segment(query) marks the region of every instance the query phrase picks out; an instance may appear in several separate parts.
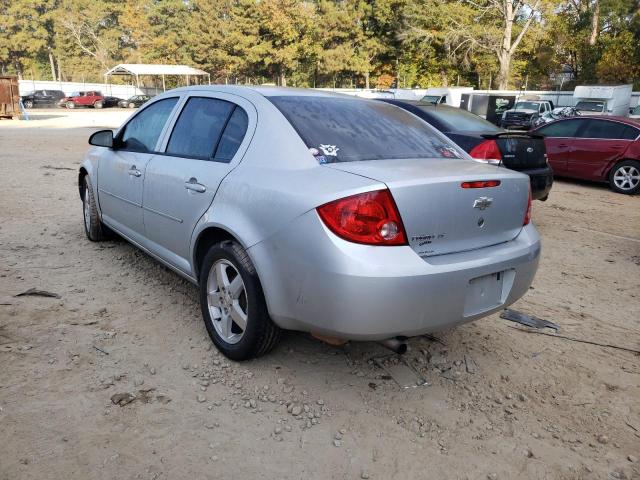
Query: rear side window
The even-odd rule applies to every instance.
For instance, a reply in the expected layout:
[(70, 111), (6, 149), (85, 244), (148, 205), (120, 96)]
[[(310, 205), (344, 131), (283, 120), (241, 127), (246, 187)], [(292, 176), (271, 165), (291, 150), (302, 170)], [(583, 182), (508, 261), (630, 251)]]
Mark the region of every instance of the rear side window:
[[(581, 132), (580, 136), (581, 138), (604, 139), (626, 139), (629, 134), (629, 129), (633, 128), (622, 123), (603, 120), (593, 120), (588, 120), (586, 128)], [(635, 139), (637, 136), (637, 130), (635, 134), (631, 139)]]
[(284, 115), (316, 157), (320, 163), (329, 163), (374, 160), (420, 158), (460, 158), (458, 151), (452, 143), (426, 123), (400, 108), (381, 102), (360, 99), (313, 96), (275, 96), (268, 98)]
[(537, 132), (538, 133), (547, 137), (576, 137), (579, 129), (585, 122), (581, 120), (561, 120), (540, 128)]
[(248, 125), (248, 118), (246, 113), (240, 106), (235, 108), (228, 122), (224, 132), (220, 140), (215, 156), (215, 160), (227, 163), (232, 160), (244, 138)]
[(130, 121), (126, 126), (121, 138), (125, 150), (141, 152), (150, 152), (154, 151), (156, 144), (165, 124), (179, 98), (175, 97), (158, 101), (143, 110)]
[(247, 129), (248, 119), (246, 112), (240, 107), (230, 102), (218, 99), (199, 97), (194, 97), (189, 99), (179, 116), (168, 143), (166, 153), (172, 155), (205, 160), (214, 160), (226, 163), (230, 162), (241, 144)]
[(487, 133), (498, 133), (504, 131), (490, 122), (468, 111), (456, 108), (420, 107), (416, 107), (422, 110), (428, 115), (437, 119), (443, 127), (443, 131), (448, 132), (464, 132)]

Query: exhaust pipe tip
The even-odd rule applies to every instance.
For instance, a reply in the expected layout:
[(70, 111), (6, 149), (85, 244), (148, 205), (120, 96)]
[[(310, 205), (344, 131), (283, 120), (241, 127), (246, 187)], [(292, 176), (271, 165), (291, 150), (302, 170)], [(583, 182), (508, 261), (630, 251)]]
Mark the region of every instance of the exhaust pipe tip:
[(391, 350), (396, 353), (401, 355), (406, 353), (408, 349), (407, 339), (404, 337), (396, 337), (394, 338), (387, 339), (379, 342), (381, 345)]

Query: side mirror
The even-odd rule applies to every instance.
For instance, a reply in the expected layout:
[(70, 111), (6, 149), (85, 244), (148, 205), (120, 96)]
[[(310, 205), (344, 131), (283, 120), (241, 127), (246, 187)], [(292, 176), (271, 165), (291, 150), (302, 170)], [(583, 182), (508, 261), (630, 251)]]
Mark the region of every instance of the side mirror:
[(104, 147), (113, 148), (114, 144), (113, 130), (101, 130), (90, 135), (89, 142), (90, 145)]

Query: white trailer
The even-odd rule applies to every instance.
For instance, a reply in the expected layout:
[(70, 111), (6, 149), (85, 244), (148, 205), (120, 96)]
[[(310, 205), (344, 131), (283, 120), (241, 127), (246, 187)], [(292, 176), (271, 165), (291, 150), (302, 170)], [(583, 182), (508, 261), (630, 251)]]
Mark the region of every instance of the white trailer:
[(574, 91), (574, 105), (581, 115), (599, 115), (628, 116), (630, 107), (632, 89), (632, 85), (618, 85), (614, 86), (577, 86)]

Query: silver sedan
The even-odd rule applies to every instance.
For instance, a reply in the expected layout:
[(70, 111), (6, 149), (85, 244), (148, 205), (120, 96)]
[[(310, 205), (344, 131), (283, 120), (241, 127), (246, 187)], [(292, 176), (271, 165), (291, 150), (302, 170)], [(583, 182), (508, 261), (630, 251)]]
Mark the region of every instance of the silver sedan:
[(383, 340), (417, 335), (479, 319), (518, 300), (529, 288), (538, 266), (540, 239), (530, 220), (529, 177), (498, 166), (478, 163), (424, 121), (393, 105), (318, 91), (277, 88), (222, 86), (201, 86), (171, 90), (150, 100), (114, 133), (110, 129), (94, 133), (78, 176), (86, 234), (91, 241), (100, 241), (114, 232), (199, 286), (202, 315), (211, 340), (228, 357), (239, 360), (261, 355), (274, 348), (283, 329), (299, 330), (339, 340)]

